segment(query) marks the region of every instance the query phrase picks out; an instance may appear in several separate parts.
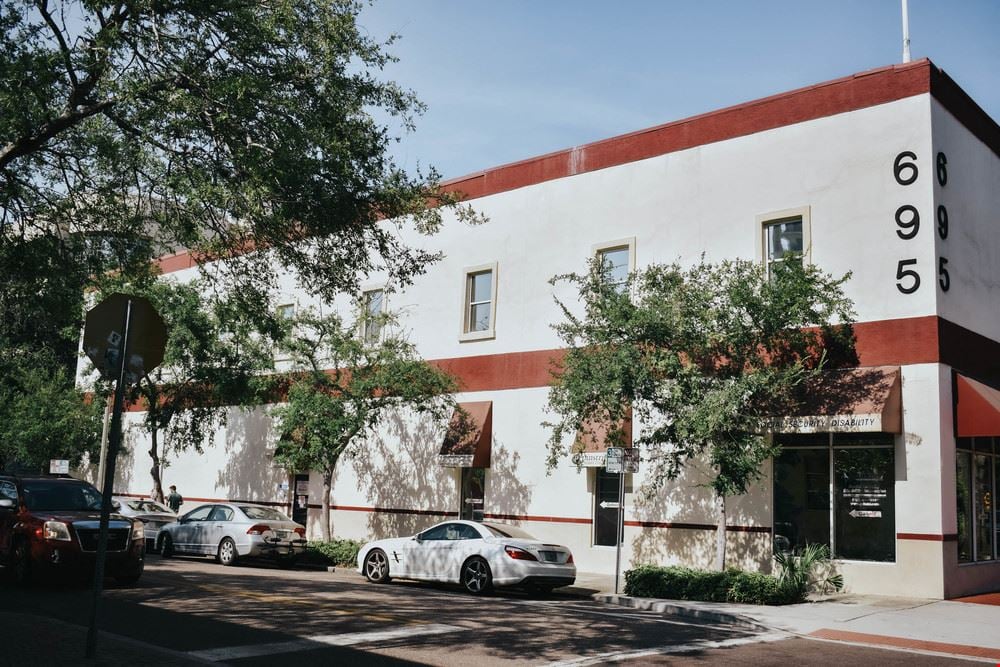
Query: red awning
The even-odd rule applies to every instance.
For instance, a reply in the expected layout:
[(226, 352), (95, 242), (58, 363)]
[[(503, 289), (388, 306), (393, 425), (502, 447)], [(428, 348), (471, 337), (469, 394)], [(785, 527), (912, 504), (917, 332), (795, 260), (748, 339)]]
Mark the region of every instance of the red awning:
[(492, 436), (492, 401), (459, 403), (452, 415), (438, 458), (439, 464), (446, 467), (461, 467), (484, 468), (490, 467)]
[(632, 447), (632, 411), (629, 407), (615, 439), (609, 439), (609, 432), (613, 430), (607, 422), (591, 421), (586, 422), (583, 427), (577, 434), (572, 451), (574, 463), (586, 467), (601, 467), (605, 465), (607, 447)]
[(800, 433), (823, 432), (877, 432), (900, 433), (902, 429), (901, 416), (901, 380), (899, 366), (883, 366), (825, 371), (805, 388), (805, 399), (795, 414), (774, 417), (768, 421), (767, 426), (773, 432)]
[(1000, 436), (1000, 390), (991, 387), (961, 375), (956, 375), (956, 381), (957, 389), (955, 417), (958, 437), (979, 437)]

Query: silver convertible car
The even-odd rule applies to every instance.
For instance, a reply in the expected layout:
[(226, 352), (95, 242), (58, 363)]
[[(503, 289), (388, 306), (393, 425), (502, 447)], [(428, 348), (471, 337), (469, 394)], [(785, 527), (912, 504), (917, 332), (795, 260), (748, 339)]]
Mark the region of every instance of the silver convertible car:
[(379, 540), (363, 545), (358, 556), (358, 571), (373, 583), (386, 583), (393, 577), (455, 583), (460, 583), (469, 593), (480, 594), (487, 592), (494, 586), (527, 586), (547, 592), (557, 587), (570, 585), (575, 582), (576, 570), (571, 552), (567, 547), (542, 542), (517, 527), (498, 523), (454, 520), (437, 524), (414, 536)]
[(157, 547), (164, 559), (179, 554), (215, 555), (217, 561), (223, 565), (233, 565), (242, 557), (273, 557), (284, 563), (292, 563), (306, 548), (305, 528), (273, 508), (242, 503), (213, 503), (199, 506), (179, 518), (177, 522), (163, 527), (157, 535)]

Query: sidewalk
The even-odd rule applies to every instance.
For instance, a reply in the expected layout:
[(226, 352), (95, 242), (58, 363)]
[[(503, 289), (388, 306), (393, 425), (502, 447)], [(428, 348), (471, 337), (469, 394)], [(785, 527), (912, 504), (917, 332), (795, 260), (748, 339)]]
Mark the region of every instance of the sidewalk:
[(888, 648), (896, 648), (1000, 663), (1000, 607), (990, 595), (951, 601), (841, 594), (795, 605), (769, 606), (635, 598), (613, 594), (614, 580), (612, 576), (579, 572), (576, 585), (559, 591), (577, 595), (588, 595), (597, 601), (657, 611), (663, 614), (786, 632), (819, 640), (830, 640)]

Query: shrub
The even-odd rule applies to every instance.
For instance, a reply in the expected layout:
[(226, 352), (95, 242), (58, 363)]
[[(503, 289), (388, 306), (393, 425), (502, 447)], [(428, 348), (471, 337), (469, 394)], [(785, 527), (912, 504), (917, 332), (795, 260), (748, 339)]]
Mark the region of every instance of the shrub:
[(803, 598), (809, 590), (818, 590), (825, 593), (830, 590), (839, 591), (843, 588), (843, 579), (841, 575), (834, 572), (831, 567), (829, 549), (826, 545), (811, 543), (795, 553), (779, 552), (774, 555), (774, 559), (779, 568), (778, 579), (784, 585), (801, 590)]
[(307, 550), (303, 556), (303, 560), (320, 564), (347, 566), (355, 564), (358, 553), (363, 543), (357, 540), (343, 539), (334, 539), (329, 541), (310, 541), (307, 546)]
[(783, 583), (774, 576), (731, 569), (722, 572), (701, 570), (683, 567), (662, 567), (645, 565), (625, 572), (625, 594), (639, 597), (651, 597), (682, 600), (778, 605), (801, 601), (804, 597), (804, 591)]

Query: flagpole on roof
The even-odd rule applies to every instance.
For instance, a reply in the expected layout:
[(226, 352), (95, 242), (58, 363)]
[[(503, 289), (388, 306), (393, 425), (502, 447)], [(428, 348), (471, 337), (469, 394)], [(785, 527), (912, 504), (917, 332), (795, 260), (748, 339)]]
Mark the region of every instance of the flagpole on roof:
[(902, 4), (902, 17), (903, 45), (902, 62), (907, 63), (911, 61), (910, 48), (910, 43), (908, 19), (908, 0), (901, 0)]

